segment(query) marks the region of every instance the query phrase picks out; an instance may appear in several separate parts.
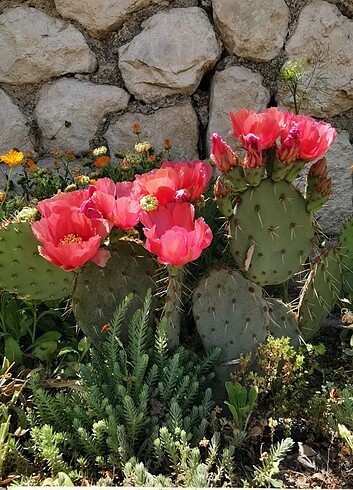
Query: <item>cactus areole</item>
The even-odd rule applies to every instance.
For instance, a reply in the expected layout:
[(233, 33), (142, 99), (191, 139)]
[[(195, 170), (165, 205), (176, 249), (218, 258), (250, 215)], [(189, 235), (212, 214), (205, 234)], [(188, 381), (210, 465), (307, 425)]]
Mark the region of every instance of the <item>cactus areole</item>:
[(237, 201), (230, 219), (230, 249), (238, 268), (244, 272), (247, 278), (260, 285), (282, 283), (298, 271), (310, 252), (314, 236), (314, 228), (311, 215), (306, 208), (307, 203), (301, 193), (286, 181), (273, 182), (270, 178), (265, 178), (258, 187), (250, 188), (237, 197)]

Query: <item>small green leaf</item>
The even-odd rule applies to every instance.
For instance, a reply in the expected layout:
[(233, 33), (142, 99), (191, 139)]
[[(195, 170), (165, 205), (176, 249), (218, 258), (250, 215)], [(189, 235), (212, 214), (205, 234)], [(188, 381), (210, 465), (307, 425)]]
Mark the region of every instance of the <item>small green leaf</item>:
[(5, 356), (11, 363), (14, 362), (17, 364), (21, 363), (23, 358), (23, 354), (20, 347), (18, 343), (13, 337), (9, 336), (5, 336), (5, 349), (4, 347)]
[(31, 348), (33, 348), (37, 346), (39, 346), (43, 343), (50, 342), (56, 342), (61, 338), (61, 334), (59, 332), (55, 331), (50, 331), (45, 333), (39, 337), (32, 343)]

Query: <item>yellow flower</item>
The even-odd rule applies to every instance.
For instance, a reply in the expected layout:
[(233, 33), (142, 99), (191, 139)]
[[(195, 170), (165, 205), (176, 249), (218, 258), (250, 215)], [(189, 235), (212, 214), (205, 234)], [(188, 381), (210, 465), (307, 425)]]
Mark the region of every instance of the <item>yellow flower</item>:
[(0, 161), (4, 163), (10, 167), (13, 167), (23, 163), (24, 159), (24, 153), (13, 149), (8, 152), (8, 153), (4, 155), (0, 155)]

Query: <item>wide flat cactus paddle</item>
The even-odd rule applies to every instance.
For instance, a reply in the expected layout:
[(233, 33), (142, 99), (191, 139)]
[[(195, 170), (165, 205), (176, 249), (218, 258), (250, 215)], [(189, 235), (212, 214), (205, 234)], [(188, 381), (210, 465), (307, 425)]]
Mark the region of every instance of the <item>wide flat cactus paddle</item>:
[(65, 272), (60, 268), (52, 264), (39, 255), (38, 248), (39, 244), (32, 233), (30, 222), (24, 221), (22, 222), (5, 222), (0, 225), (0, 287), (23, 298), (42, 300), (48, 300), (65, 298), (71, 294), (73, 287), (74, 280), (76, 276), (73, 272)]
[(95, 345), (99, 345), (105, 337), (105, 331), (117, 307), (130, 292), (134, 293), (134, 299), (126, 319), (126, 324), (121, 332), (121, 339), (124, 343), (127, 339), (127, 328), (133, 312), (140, 308), (147, 293), (148, 289), (156, 290), (154, 277), (158, 269), (157, 263), (141, 244), (130, 240), (120, 240), (108, 247), (111, 254), (106, 266), (102, 268), (92, 263), (85, 266), (78, 276), (72, 298), (73, 311), (78, 325), (84, 333)]
[(306, 207), (306, 202), (302, 194), (286, 181), (273, 182), (269, 177), (262, 180), (259, 186), (245, 191), (237, 197), (233, 215), (230, 219), (230, 249), (238, 268), (242, 270), (247, 278), (260, 285), (277, 284), (284, 282), (300, 269), (310, 252), (314, 236), (314, 227), (312, 218)]
[(342, 287), (342, 268), (340, 255), (336, 249), (329, 249), (315, 259), (311, 265), (311, 269), (300, 294), (298, 309), (298, 326), (305, 341), (309, 340), (318, 332), (324, 321), (331, 311), (340, 296)]

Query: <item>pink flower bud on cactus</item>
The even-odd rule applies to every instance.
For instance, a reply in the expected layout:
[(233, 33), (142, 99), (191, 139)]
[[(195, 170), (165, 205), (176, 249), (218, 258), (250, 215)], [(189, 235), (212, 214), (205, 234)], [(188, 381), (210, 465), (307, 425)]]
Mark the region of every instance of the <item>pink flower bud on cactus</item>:
[(226, 173), (233, 168), (239, 164), (238, 158), (236, 154), (230, 147), (221, 137), (218, 133), (213, 133), (211, 137), (212, 144), (210, 158), (214, 162), (216, 166), (222, 173)]
[(261, 142), (259, 137), (254, 134), (250, 133), (244, 137), (244, 143), (243, 141), (244, 148), (248, 151), (244, 159), (243, 166), (245, 168), (257, 168), (263, 166), (262, 151)]
[(289, 164), (295, 162), (298, 158), (299, 152), (300, 140), (299, 127), (293, 126), (290, 130), (278, 149), (276, 155), (279, 160), (284, 163)]

